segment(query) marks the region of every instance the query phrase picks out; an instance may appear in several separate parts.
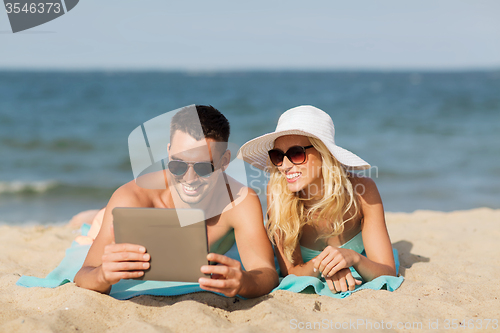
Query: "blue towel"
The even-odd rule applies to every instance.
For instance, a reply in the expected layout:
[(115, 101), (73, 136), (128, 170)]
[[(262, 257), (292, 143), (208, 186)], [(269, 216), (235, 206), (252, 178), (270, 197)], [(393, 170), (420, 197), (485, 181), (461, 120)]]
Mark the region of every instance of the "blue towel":
[[(335, 294), (331, 292), (327, 284), (324, 280), (309, 276), (297, 276), (292, 274), (280, 279), (280, 284), (273, 290), (285, 290), (293, 292), (311, 293), (338, 298), (344, 298), (355, 292), (365, 289), (394, 291), (400, 286), (404, 279), (403, 276), (396, 277), (390, 276), (381, 276), (371, 281), (356, 286), (354, 291), (341, 292)], [(396, 273), (399, 269), (399, 261), (397, 249), (393, 249), (396, 266)], [(362, 279), (359, 274), (351, 267), (351, 271), (355, 279), (363, 280)]]
[[(171, 296), (206, 291), (201, 288), (198, 283), (158, 281), (126, 280), (122, 280), (111, 287), (110, 296), (120, 300), (125, 300), (140, 295)], [(73, 242), (70, 248), (66, 251), (66, 255), (60, 264), (44, 278), (40, 278), (29, 276), (21, 276), (15, 284), (23, 287), (41, 287), (54, 288), (73, 281), (76, 274), (82, 266), (91, 245), (83, 245)], [(240, 260), (236, 245), (225, 254), (235, 259)], [(82, 235), (87, 235), (90, 225), (84, 224), (81, 230)]]
[[(287, 290), (292, 292), (315, 293), (332, 297), (343, 298), (348, 296), (353, 292), (364, 289), (375, 289), (373, 290), (385, 289), (392, 291), (398, 288), (403, 281), (403, 277), (397, 277), (383, 276), (356, 287), (355, 291), (349, 291), (344, 293), (334, 294), (330, 291), (326, 283), (314, 277), (289, 275), (281, 280), (280, 285), (273, 290)], [(130, 280), (122, 280), (113, 286), (110, 292), (110, 296), (120, 300), (125, 300), (139, 295), (172, 296), (205, 291), (200, 287), (198, 283)], [(60, 264), (44, 278), (39, 278), (28, 276), (21, 276), (16, 283), (16, 285), (26, 287), (41, 287), (54, 288), (73, 281), (74, 277), (83, 264), (90, 246), (91, 245), (83, 245), (73, 242), (70, 248), (66, 251), (66, 255)], [(237, 260), (241, 261), (235, 244), (226, 254), (228, 256)], [(86, 235), (90, 227), (89, 225), (82, 225), (82, 235)], [(398, 269), (399, 263), (396, 249), (395, 251), (396, 269)]]

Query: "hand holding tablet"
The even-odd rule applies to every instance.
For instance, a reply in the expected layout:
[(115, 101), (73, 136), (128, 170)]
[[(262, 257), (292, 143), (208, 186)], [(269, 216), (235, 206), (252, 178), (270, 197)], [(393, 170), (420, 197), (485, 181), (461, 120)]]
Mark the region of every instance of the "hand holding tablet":
[(102, 269), (103, 279), (108, 283), (112, 285), (118, 282), (122, 279), (130, 279), (139, 278), (144, 275), (144, 270), (148, 269), (150, 265), (150, 256), (142, 245), (132, 244), (109, 244), (104, 249), (104, 253), (102, 257)]

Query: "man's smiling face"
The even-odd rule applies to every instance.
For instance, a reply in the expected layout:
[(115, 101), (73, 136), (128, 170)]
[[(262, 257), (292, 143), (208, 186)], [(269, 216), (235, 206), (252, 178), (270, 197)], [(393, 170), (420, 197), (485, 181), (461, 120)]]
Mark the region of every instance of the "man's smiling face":
[[(220, 174), (221, 160), (222, 152), (211, 148), (215, 142), (213, 139), (205, 139), (197, 140), (187, 133), (177, 130), (174, 134), (168, 149), (169, 161), (180, 161), (187, 162), (189, 165), (186, 172), (181, 175), (175, 175), (171, 171), (170, 186), (175, 188), (181, 200), (190, 205), (194, 205), (198, 204), (208, 196), (212, 191)], [(196, 173), (193, 164), (198, 162), (212, 163), (215, 168), (215, 172), (202, 177)]]

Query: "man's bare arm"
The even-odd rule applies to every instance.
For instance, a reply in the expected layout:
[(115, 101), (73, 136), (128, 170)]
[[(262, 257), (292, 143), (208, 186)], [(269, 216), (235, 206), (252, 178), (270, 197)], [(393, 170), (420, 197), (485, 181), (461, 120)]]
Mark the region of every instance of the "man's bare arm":
[(202, 272), (222, 275), (224, 279), (212, 279), (200, 278), (200, 285), (204, 289), (222, 293), (228, 296), (240, 295), (249, 298), (258, 297), (270, 292), (278, 283), (278, 275), (275, 268), (272, 247), (264, 227), (260, 202), (255, 192), (246, 188), (249, 192), (244, 199), (226, 213), (235, 232), (236, 241), (239, 253), (246, 271), (242, 271), (239, 262), (222, 255), (209, 254), (209, 260), (218, 262), (223, 265), (202, 267)]
[(143, 270), (149, 268), (149, 255), (144, 252), (146, 251), (143, 246), (132, 244), (115, 244), (114, 239), (112, 210), (116, 207), (139, 207), (140, 203), (136, 196), (132, 190), (133, 184), (128, 183), (115, 191), (108, 204), (104, 216), (102, 226), (98, 234), (89, 251), (82, 267), (76, 275), (74, 279), (77, 286), (103, 293), (109, 293), (112, 284), (116, 283), (121, 279), (139, 277), (144, 274)]

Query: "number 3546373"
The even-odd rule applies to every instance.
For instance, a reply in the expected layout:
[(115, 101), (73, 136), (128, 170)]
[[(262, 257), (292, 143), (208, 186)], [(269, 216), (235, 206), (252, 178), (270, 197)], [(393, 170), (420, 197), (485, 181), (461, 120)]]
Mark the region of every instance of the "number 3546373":
[(31, 4), (26, 3), (22, 6), (22, 4), (18, 3), (5, 3), (7, 13), (10, 14), (12, 13), (17, 14), (22, 12), (27, 14), (32, 13), (30, 14), (40, 13), (38, 14), (47, 13), (60, 13), (61, 9), (61, 3), (29, 3)]

